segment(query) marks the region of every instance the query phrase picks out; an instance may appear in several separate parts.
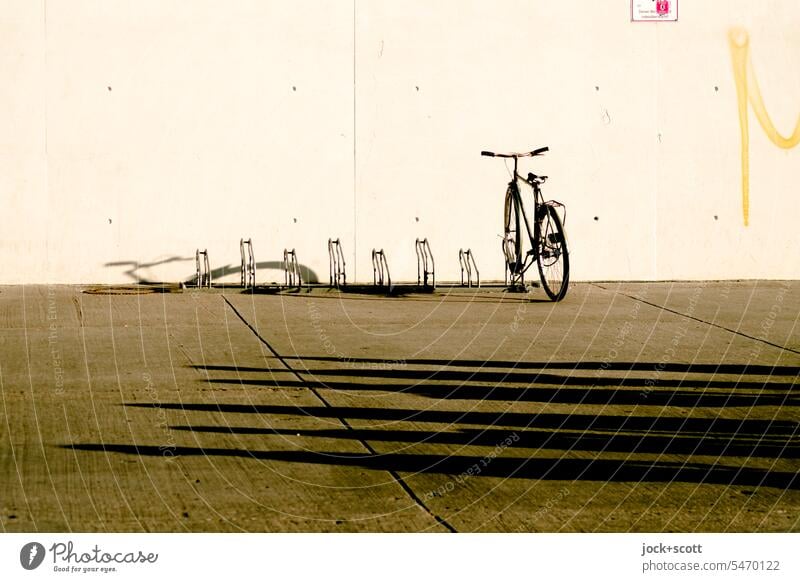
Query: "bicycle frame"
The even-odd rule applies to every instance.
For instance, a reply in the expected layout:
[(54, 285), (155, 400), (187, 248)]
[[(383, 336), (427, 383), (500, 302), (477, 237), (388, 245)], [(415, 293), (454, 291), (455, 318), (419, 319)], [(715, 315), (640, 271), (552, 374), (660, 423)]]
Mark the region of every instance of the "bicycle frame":
[[(524, 261), (520, 268), (520, 273), (524, 273), (534, 262), (538, 260), (539, 247), (535, 242), (539, 240), (540, 234), (540, 222), (536, 218), (540, 211), (540, 207), (544, 205), (544, 200), (540, 185), (540, 178), (530, 173), (527, 179), (518, 173), (518, 156), (513, 156), (514, 163), (513, 178), (508, 185), (511, 189), (514, 197), (522, 215), (531, 248), (530, 254), (530, 262)], [(519, 186), (520, 180), (532, 188), (534, 197), (534, 223), (532, 230), (522, 197), (521, 190)]]

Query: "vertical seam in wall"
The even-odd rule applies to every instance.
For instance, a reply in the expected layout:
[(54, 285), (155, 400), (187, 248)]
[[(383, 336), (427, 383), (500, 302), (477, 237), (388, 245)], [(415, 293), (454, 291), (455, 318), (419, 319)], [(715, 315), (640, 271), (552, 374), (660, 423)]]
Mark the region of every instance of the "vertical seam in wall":
[(655, 59), (656, 63), (655, 96), (655, 115), (657, 138), (655, 145), (654, 166), (653, 170), (655, 186), (654, 191), (653, 237), (653, 271), (650, 279), (656, 280), (659, 278), (658, 257), (658, 233), (659, 223), (658, 219), (660, 199), (660, 181), (661, 175), (658, 161), (661, 148), (660, 109), (661, 66), (660, 57), (659, 31), (661, 23), (655, 21)]
[(45, 254), (45, 278), (51, 281), (51, 275), (47, 273), (49, 262), (49, 224), (50, 200), (49, 177), (48, 110), (48, 37), (47, 14), (48, 9), (47, 0), (43, 0), (42, 4), (43, 14), (43, 31), (44, 41), (43, 62), (44, 66), (43, 77), (43, 110), (44, 170), (44, 183), (45, 207), (47, 210), (44, 236)]
[(47, 160), (48, 148), (48, 135), (47, 112), (47, 70), (48, 66), (47, 51), (47, 37), (48, 33), (47, 26), (47, 0), (43, 0), (42, 9), (43, 7), (43, 24), (44, 46), (44, 85), (43, 89), (44, 105), (44, 141), (45, 161)]
[(353, 61), (352, 65), (353, 69), (353, 170), (353, 264), (352, 282), (357, 281), (357, 230), (358, 226), (357, 219), (357, 122), (357, 112), (356, 65), (357, 67), (356, 54), (357, 24), (357, 0), (353, 0)]

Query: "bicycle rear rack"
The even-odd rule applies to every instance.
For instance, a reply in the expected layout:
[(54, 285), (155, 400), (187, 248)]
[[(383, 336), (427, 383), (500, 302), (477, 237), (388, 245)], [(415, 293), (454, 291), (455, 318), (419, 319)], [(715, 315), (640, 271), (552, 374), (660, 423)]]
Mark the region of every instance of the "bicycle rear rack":
[(248, 238), (249, 239), (240, 239), (241, 269), (241, 284), (245, 289), (249, 287), (255, 287), (256, 273), (256, 267), (253, 250), (252, 239)]
[[(475, 272), (477, 283), (477, 287), (480, 288), (480, 275), (473, 255), (471, 249), (464, 250), (460, 248), (459, 253), (459, 261), (461, 269), (461, 285), (463, 286), (472, 287), (472, 273)], [(466, 283), (465, 282), (465, 272), (467, 276)]]
[[(417, 285), (420, 286), (435, 288), (435, 264), (431, 249), (427, 238), (423, 239), (416, 239), (415, 246), (417, 257), (418, 279)], [(429, 276), (431, 282), (429, 283)]]
[(346, 280), (345, 261), (340, 240), (338, 239), (328, 239), (329, 266), (330, 282), (330, 286), (336, 288), (346, 285)]
[(383, 249), (379, 250), (372, 249), (373, 280), (373, 284), (377, 286), (384, 287), (388, 286), (391, 291), (391, 287), (392, 287), (388, 264)]
[(211, 288), (211, 276), (209, 258), (207, 248), (201, 251), (198, 247), (196, 250), (196, 287), (204, 287)]
[(284, 263), (285, 285), (288, 287), (302, 287), (302, 280), (295, 249), (290, 250), (284, 248)]

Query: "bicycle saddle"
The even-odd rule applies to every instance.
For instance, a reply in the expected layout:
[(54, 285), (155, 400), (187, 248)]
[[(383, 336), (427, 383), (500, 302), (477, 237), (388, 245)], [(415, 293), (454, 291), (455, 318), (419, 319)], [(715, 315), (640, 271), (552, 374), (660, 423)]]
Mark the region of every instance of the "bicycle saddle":
[(538, 176), (533, 173), (528, 173), (528, 178), (527, 176), (528, 181), (532, 183), (535, 182), (539, 184), (541, 184), (545, 182), (548, 178), (548, 176)]

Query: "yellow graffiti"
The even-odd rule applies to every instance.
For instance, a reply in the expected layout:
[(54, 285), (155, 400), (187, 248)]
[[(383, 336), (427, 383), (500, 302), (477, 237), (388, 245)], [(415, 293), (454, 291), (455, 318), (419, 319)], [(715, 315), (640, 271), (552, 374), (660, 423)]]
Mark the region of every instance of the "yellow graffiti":
[(761, 127), (771, 141), (777, 146), (784, 149), (792, 148), (800, 143), (800, 116), (791, 136), (785, 137), (781, 135), (775, 127), (766, 109), (752, 65), (750, 58), (749, 45), (749, 35), (744, 29), (736, 28), (729, 31), (729, 41), (733, 65), (735, 83), (737, 92), (741, 137), (742, 195), (742, 204), (745, 227), (749, 222), (749, 123), (747, 106), (748, 101)]

